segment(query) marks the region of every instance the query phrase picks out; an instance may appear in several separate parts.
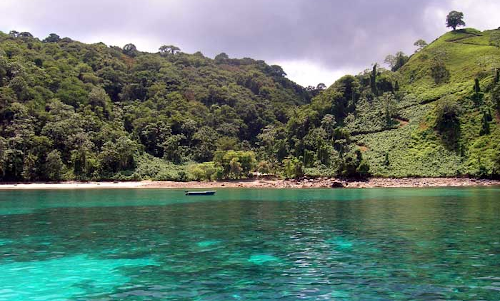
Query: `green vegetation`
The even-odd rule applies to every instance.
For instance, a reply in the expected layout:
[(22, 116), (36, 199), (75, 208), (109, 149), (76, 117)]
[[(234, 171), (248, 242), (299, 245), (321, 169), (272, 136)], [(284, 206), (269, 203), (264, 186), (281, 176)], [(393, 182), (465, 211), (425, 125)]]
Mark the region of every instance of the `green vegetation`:
[[(498, 94), (499, 88), (497, 72), (499, 67), (500, 50), (489, 43), (491, 34), (499, 32), (498, 30), (481, 32), (471, 29), (455, 30), (446, 34), (411, 56), (409, 61), (394, 74), (398, 81), (403, 98), (396, 97), (396, 119), (401, 122), (400, 127), (387, 131), (356, 136), (357, 143), (368, 148), (364, 154), (370, 165), (370, 171), (377, 176), (456, 176), (499, 177), (500, 142)], [(445, 71), (446, 76), (436, 76), (436, 64)]]
[(447, 26), (447, 27), (451, 27), (454, 30), (456, 30), (456, 27), (460, 26), (464, 26), (466, 25), (464, 21), (463, 22), (464, 14), (461, 12), (455, 11), (451, 11), (447, 16), (446, 22)]
[[(400, 69), (409, 59), (410, 58), (403, 53), (402, 51), (396, 53), (396, 55), (389, 55), (385, 58), (384, 62), (388, 64), (391, 68), (391, 71), (395, 72), (396, 71)], [(414, 44), (419, 46), (417, 47), (424, 47), (423, 45), (424, 41), (419, 40)]]
[(418, 47), (416, 51), (417, 52), (421, 50), (427, 46), (428, 44), (425, 40), (421, 39), (417, 40), (414, 44), (414, 46)]
[(100, 44), (87, 45), (53, 34), (41, 41), (28, 33), (0, 33), (0, 181), (81, 180), (209, 180), (250, 178), (255, 172), (291, 178), (305, 176), (341, 176), (345, 177), (388, 176), (453, 176), (498, 177), (500, 173), (500, 49), (496, 43), (500, 30), (480, 32), (472, 28), (451, 31), (430, 44), (420, 40), (415, 43), (419, 50), (409, 57), (400, 52), (386, 59), (391, 71), (377, 65), (355, 76), (344, 76), (327, 89), (323, 84), (304, 88), (287, 79), (282, 67), (247, 58), (233, 59), (223, 52), (211, 60), (200, 53), (186, 54), (174, 45), (161, 46), (157, 54), (141, 52), (131, 43), (122, 48)]
[[(99, 179), (147, 179), (234, 178), (247, 177), (255, 166), (255, 154), (262, 142), (258, 138), (266, 128), (284, 128), (293, 109), (310, 101), (314, 91), (307, 91), (286, 78), (282, 68), (248, 58), (232, 59), (222, 53), (215, 60), (207, 58), (200, 53), (184, 54), (175, 46), (162, 46), (156, 54), (140, 52), (132, 43), (122, 47), (108, 47), (103, 44), (87, 45), (53, 34), (41, 41), (30, 34), (12, 31), (9, 35), (0, 32), (0, 181), (26, 181), (72, 179), (84, 180)], [(217, 162), (217, 154), (232, 150), (238, 155), (227, 162)], [(252, 157), (250, 166), (247, 157), (240, 157), (240, 151)], [(214, 161), (216, 172), (210, 171), (210, 161)]]

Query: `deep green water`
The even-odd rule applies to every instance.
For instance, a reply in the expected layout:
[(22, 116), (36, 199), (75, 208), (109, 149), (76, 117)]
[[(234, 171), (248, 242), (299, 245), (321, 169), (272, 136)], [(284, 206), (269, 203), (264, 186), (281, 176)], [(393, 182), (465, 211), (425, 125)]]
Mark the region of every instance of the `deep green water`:
[(500, 300), (500, 188), (468, 188), (459, 189), (248, 190), (219, 189), (215, 196), (186, 197), (181, 190), (130, 190), (0, 191), (0, 300), (314, 300)]

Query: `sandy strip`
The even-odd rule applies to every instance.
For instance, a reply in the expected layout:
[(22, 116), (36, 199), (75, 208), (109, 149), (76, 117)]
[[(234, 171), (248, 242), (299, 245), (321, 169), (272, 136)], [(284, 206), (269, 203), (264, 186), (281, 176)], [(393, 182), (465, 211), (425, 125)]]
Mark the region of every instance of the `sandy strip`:
[(500, 181), (496, 180), (491, 180), (460, 178), (374, 178), (364, 181), (349, 181), (337, 179), (325, 178), (317, 179), (287, 180), (274, 179), (270, 180), (263, 179), (232, 181), (204, 182), (184, 182), (162, 181), (120, 182), (73, 182), (51, 183), (30, 183), (8, 184), (0, 184), (0, 190), (47, 189), (106, 189), (147, 188), (151, 189), (160, 188), (182, 189), (199, 188), (277, 188), (368, 188), (386, 187), (388, 188), (407, 187), (461, 187), (484, 186), (500, 186)]
[(30, 183), (8, 184), (0, 184), (0, 190), (25, 190), (34, 189), (110, 189), (114, 188), (118, 189), (129, 188), (140, 188), (145, 185), (146, 182), (63, 182), (59, 183)]

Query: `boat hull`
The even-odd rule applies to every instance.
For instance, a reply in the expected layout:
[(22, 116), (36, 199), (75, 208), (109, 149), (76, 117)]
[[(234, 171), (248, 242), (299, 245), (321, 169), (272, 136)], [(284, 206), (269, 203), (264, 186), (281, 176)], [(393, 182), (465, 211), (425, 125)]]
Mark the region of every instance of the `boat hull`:
[(215, 193), (215, 191), (186, 191), (186, 193), (185, 194), (189, 196), (198, 195), (214, 195)]

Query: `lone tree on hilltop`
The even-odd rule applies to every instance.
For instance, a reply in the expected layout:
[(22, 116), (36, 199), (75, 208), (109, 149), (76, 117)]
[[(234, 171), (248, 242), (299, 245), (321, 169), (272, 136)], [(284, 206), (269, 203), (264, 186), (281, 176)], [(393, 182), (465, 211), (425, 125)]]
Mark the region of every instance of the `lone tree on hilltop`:
[(464, 26), (466, 25), (464, 21), (463, 22), (464, 14), (461, 12), (455, 11), (451, 11), (447, 16), (446, 22), (447, 27), (450, 27), (454, 29), (455, 31), (458, 26)]

